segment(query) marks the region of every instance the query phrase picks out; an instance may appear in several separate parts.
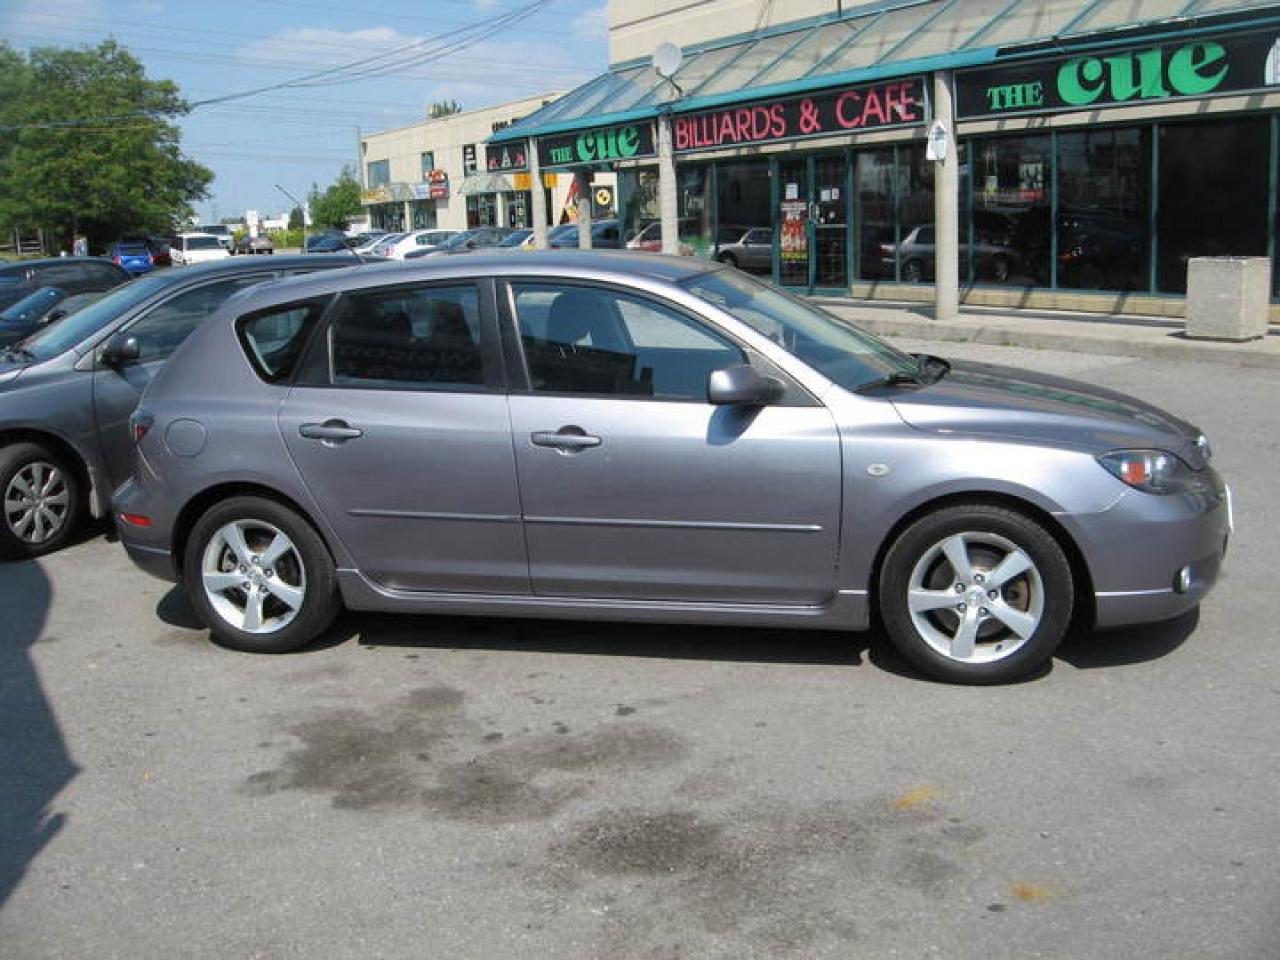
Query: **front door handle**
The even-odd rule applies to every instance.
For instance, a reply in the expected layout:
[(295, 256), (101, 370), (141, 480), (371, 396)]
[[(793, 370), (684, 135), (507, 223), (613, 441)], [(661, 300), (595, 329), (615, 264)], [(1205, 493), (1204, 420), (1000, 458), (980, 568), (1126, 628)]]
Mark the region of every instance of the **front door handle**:
[(534, 445), (553, 448), (563, 452), (576, 452), (582, 450), (601, 446), (603, 440), (599, 437), (587, 434), (581, 427), (573, 426), (565, 426), (556, 431), (538, 431), (531, 434), (531, 440)]
[(330, 444), (343, 442), (364, 436), (363, 431), (350, 426), (344, 421), (340, 419), (330, 419), (322, 423), (304, 423), (299, 426), (299, 435), (304, 438), (323, 441)]

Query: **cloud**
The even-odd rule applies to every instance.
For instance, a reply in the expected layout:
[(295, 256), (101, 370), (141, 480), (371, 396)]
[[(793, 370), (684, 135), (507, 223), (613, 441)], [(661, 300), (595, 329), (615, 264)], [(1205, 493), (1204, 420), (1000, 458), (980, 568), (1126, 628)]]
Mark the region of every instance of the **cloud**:
[(376, 27), (354, 31), (346, 31), (318, 28), (302, 28), (286, 30), (271, 37), (256, 41), (241, 50), (238, 55), (242, 60), (255, 65), (288, 65), (296, 67), (303, 61), (309, 61), (317, 68), (332, 67), (381, 52), (389, 52), (425, 38), (402, 34), (390, 27)]
[(102, 18), (106, 11), (104, 0), (28, 0), (17, 5), (4, 27), (4, 33), (9, 33), (26, 43), (28, 37), (33, 38), (31, 46), (40, 46), (52, 43), (62, 43), (78, 46), (88, 43), (81, 22), (87, 18)]
[(136, 15), (152, 17), (165, 13), (165, 6), (162, 0), (132, 0), (129, 4), (130, 11)]
[(578, 39), (594, 41), (607, 39), (609, 24), (609, 17), (606, 3), (586, 10), (573, 19), (572, 26), (572, 33)]

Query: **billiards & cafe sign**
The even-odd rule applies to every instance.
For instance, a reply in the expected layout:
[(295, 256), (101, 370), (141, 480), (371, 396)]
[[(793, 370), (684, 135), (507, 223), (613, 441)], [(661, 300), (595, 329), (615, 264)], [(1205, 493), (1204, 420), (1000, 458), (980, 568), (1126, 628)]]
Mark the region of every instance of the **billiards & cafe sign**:
[(1172, 37), (1166, 41), (1055, 57), (1016, 64), (963, 71), (957, 74), (956, 109), (960, 119), (1119, 106), (1260, 90), (1280, 84), (1280, 32), (1275, 29), (1209, 37)]

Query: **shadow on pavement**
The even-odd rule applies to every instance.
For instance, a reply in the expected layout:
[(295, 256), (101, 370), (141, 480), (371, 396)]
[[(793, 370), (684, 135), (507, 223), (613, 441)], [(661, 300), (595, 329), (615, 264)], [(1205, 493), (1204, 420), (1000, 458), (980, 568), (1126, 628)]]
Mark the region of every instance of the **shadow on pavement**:
[(1104, 631), (1084, 632), (1069, 636), (1056, 653), (1056, 657), (1080, 669), (1104, 668), (1148, 662), (1164, 657), (1182, 645), (1198, 626), (1200, 609), (1197, 607), (1177, 618), (1163, 622)]
[(4, 905), (21, 880), (28, 866), (65, 824), (65, 815), (52, 813), (50, 807), (55, 797), (80, 771), (71, 760), (50, 703), (41, 686), (31, 652), (46, 621), (52, 597), (51, 584), (37, 562), (0, 564), (0, 697), (0, 794), (0, 906)]

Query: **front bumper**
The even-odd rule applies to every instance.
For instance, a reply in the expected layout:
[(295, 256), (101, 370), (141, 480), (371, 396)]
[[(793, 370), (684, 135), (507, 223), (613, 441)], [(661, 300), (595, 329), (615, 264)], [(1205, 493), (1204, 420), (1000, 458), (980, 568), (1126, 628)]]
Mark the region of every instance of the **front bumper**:
[(1095, 591), (1095, 624), (1099, 629), (1171, 619), (1196, 607), (1212, 589), (1219, 577), (1231, 530), (1230, 496), (1225, 484), (1213, 473), (1213, 489), (1200, 493), (1161, 497), (1128, 489), (1113, 508), (1103, 513), (1070, 518), (1086, 553)]

